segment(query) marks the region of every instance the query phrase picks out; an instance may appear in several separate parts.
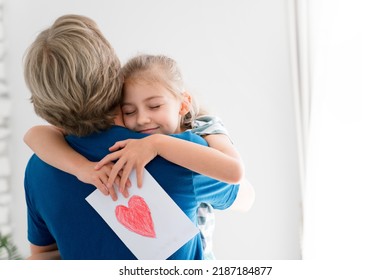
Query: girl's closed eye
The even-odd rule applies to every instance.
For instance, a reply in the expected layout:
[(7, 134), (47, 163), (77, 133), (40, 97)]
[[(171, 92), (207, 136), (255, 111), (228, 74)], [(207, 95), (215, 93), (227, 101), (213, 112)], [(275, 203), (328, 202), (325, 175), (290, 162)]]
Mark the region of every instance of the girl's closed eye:
[(130, 110), (132, 111), (128, 110), (123, 110), (123, 114), (127, 115), (131, 115), (135, 113), (135, 110)]
[(136, 111), (135, 109), (126, 107), (123, 107), (122, 110), (123, 114), (126, 115), (131, 115), (135, 113)]
[(163, 103), (157, 103), (153, 104), (149, 104), (149, 108), (153, 110), (154, 109), (158, 109), (164, 105)]

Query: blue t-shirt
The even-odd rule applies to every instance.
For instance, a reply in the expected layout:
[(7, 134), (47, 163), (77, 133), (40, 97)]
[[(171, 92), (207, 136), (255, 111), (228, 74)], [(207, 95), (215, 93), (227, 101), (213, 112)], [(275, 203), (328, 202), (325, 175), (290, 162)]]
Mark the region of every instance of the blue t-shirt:
[[(28, 163), (25, 174), (25, 190), (28, 213), (28, 239), (33, 245), (43, 246), (57, 243), (62, 259), (86, 259), (90, 260), (103, 259), (137, 259), (85, 199), (96, 187), (83, 183), (74, 176), (61, 171), (47, 164), (33, 154)], [(146, 167), (150, 173), (191, 220), (196, 224), (197, 208), (200, 202), (210, 203), (216, 209), (226, 209), (232, 204), (236, 197), (238, 190), (238, 185), (227, 184), (196, 173), (172, 163), (160, 157), (156, 157)], [(132, 132), (125, 128), (114, 125), (111, 129), (85, 137), (66, 136), (68, 143), (77, 151), (92, 161), (99, 161), (109, 152), (108, 148), (118, 141), (131, 138), (136, 139), (144, 137), (147, 135)], [(203, 251), (199, 233), (191, 240), (174, 253), (169, 259), (203, 259)], [(204, 145), (208, 145), (204, 139), (190, 132), (171, 136)], [(106, 199), (111, 199), (108, 195)]]

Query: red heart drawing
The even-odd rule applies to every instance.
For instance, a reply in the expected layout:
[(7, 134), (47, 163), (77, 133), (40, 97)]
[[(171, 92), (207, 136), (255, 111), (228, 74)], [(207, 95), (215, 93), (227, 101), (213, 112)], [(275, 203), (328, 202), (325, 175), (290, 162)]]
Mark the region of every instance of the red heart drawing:
[(154, 227), (154, 225), (149, 207), (143, 198), (137, 195), (133, 195), (128, 202), (128, 207), (122, 205), (118, 205), (115, 210), (116, 219), (129, 230), (146, 237), (156, 238)]

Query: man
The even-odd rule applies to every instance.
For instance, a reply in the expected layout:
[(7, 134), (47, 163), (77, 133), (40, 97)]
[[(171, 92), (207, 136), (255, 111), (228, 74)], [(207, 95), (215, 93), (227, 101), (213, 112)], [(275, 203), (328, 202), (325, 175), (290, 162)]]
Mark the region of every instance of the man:
[[(118, 114), (121, 97), (122, 78), (120, 72), (120, 63), (114, 51), (102, 34), (94, 21), (86, 17), (75, 15), (66, 15), (57, 19), (51, 27), (41, 32), (28, 50), (25, 57), (25, 80), (32, 94), (31, 99), (37, 114), (53, 125), (63, 130), (71, 147), (91, 161), (98, 161), (106, 155), (109, 147), (119, 140), (142, 137), (141, 134), (131, 132), (121, 126), (123, 122)], [(95, 189), (92, 185), (84, 184), (75, 177), (48, 165), (34, 154), (26, 167), (25, 182), (26, 201), (28, 209), (28, 238), (31, 244), (31, 259), (53, 258), (72, 259), (135, 259), (135, 257), (88, 203), (84, 199)], [(233, 203), (238, 192), (238, 185), (226, 184), (201, 175), (171, 163), (160, 157), (157, 157), (148, 164), (147, 169), (157, 181), (195, 224), (197, 206), (200, 201), (208, 202), (218, 209), (226, 209)], [(172, 255), (169, 259), (203, 259), (201, 240), (199, 234)], [(176, 137), (206, 146), (202, 138), (187, 132)]]

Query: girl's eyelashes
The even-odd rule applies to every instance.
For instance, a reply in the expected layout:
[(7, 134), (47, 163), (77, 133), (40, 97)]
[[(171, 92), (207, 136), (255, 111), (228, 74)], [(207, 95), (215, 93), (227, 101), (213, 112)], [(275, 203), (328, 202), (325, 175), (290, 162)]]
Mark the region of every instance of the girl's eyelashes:
[(151, 109), (157, 109), (164, 105), (164, 103), (160, 102), (156, 103), (158, 102), (152, 102), (148, 104), (148, 107)]
[(135, 113), (136, 112), (136, 108), (133, 106), (127, 105), (127, 104), (123, 106), (122, 107), (122, 114), (125, 115), (131, 115)]
[[(127, 115), (127, 116), (135, 114), (137, 111), (137, 109), (132, 106), (131, 107), (126, 105), (127, 106), (122, 107), (122, 111), (123, 115)], [(157, 103), (159, 104), (155, 104), (143, 105), (147, 108), (149, 108), (149, 110), (157, 110), (163, 106), (165, 104), (163, 103)]]
[(135, 113), (135, 110), (122, 110), (124, 115), (131, 115)]

